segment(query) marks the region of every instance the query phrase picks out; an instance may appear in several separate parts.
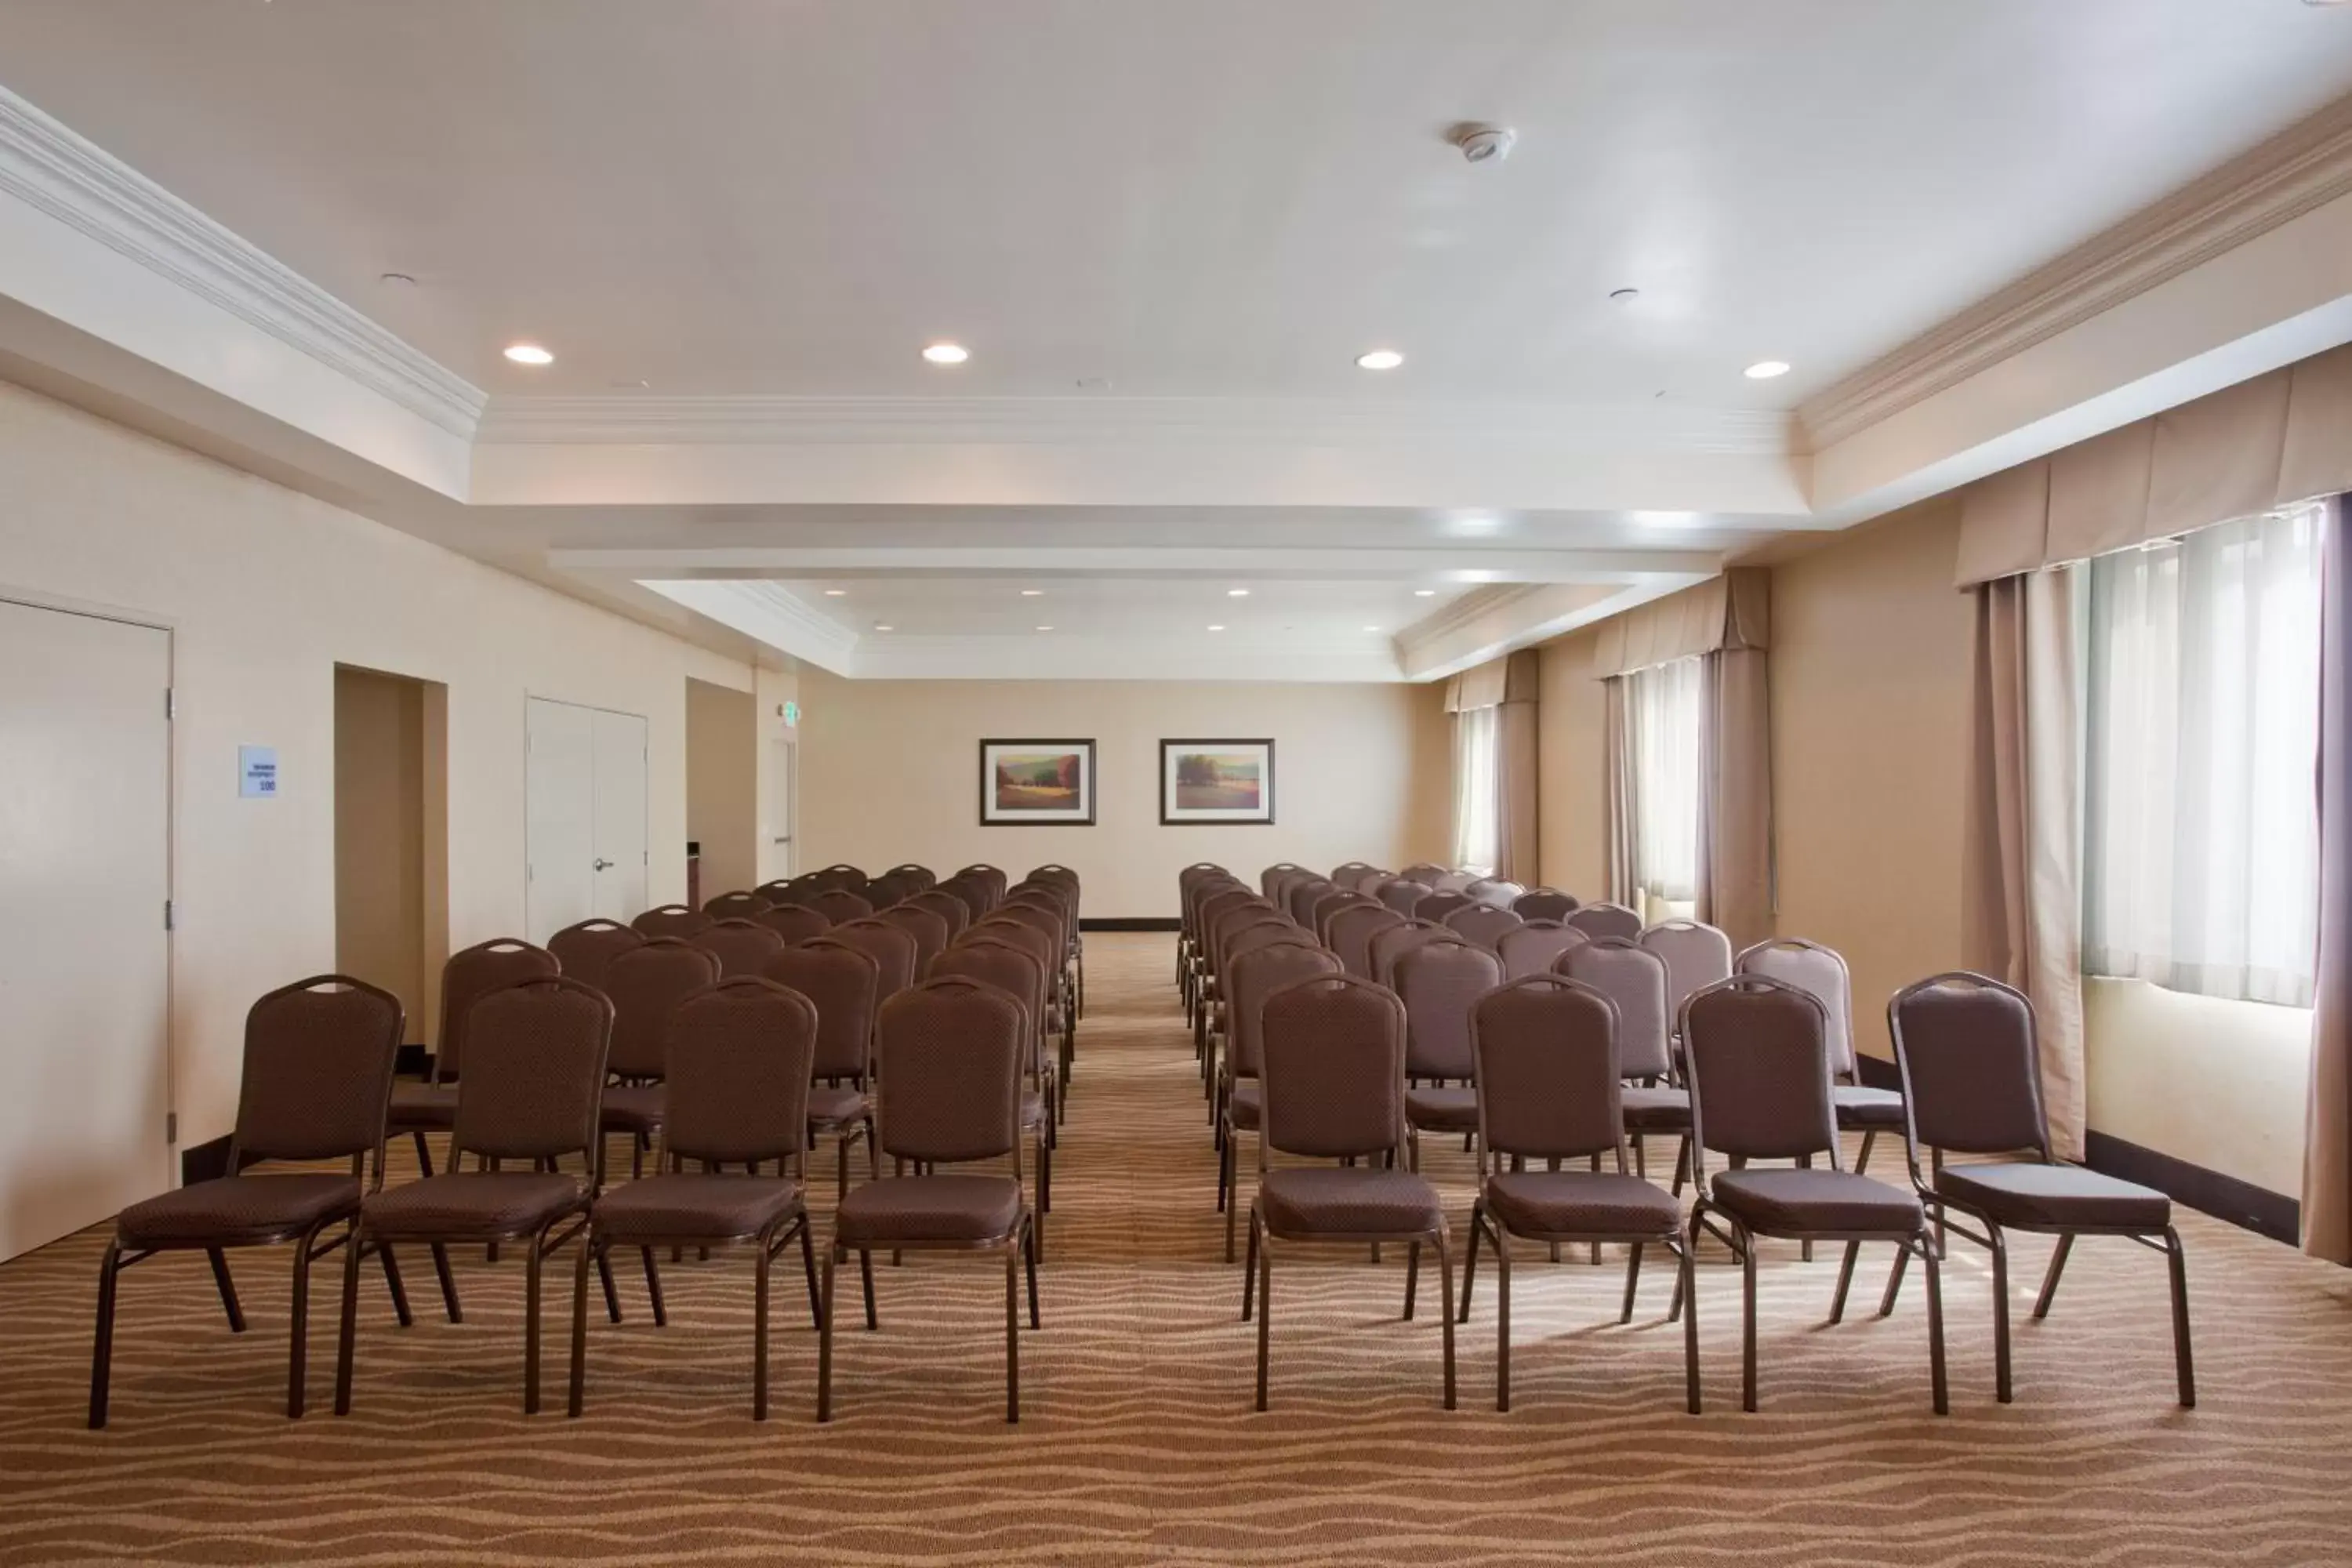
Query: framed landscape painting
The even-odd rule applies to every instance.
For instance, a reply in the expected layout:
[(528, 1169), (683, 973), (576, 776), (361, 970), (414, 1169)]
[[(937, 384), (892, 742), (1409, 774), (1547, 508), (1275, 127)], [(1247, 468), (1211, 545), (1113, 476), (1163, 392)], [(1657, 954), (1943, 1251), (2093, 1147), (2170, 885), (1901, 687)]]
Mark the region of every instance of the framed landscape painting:
[(1275, 742), (1270, 739), (1251, 740), (1163, 740), (1160, 743), (1160, 820), (1163, 825), (1210, 824), (1272, 824), (1275, 820)]
[(1093, 825), (1096, 819), (1095, 741), (1085, 740), (984, 740), (981, 742), (981, 821), (982, 825)]

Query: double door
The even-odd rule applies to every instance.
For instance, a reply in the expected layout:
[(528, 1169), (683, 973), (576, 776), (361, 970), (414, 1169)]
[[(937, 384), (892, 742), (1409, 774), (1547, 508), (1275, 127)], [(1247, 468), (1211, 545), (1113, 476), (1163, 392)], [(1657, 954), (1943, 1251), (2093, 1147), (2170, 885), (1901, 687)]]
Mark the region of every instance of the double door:
[(645, 717), (532, 697), (527, 718), (527, 935), (542, 943), (555, 931), (584, 919), (604, 918), (625, 923), (646, 907), (647, 865), (646, 816), (647, 725)]

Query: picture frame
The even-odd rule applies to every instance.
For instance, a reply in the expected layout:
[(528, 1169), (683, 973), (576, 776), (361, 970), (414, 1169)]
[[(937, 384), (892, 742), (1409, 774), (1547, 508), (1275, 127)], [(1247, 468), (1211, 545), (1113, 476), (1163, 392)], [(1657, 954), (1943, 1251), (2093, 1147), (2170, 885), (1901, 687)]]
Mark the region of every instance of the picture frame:
[(983, 826), (1095, 826), (1097, 818), (1095, 739), (991, 739), (979, 742), (980, 823)]
[(1214, 825), (1273, 825), (1276, 820), (1276, 742), (1270, 738), (1248, 739), (1162, 739), (1160, 743), (1160, 819), (1162, 826)]

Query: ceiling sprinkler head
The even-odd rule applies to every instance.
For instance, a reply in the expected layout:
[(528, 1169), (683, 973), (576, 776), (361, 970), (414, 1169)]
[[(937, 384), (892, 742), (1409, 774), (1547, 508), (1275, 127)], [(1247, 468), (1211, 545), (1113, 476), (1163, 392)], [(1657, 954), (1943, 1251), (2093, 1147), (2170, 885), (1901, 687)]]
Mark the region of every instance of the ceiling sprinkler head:
[(1449, 141), (1460, 151), (1466, 161), (1474, 164), (1506, 160), (1516, 142), (1516, 133), (1510, 130), (1479, 122), (1465, 122), (1454, 127), (1448, 135)]

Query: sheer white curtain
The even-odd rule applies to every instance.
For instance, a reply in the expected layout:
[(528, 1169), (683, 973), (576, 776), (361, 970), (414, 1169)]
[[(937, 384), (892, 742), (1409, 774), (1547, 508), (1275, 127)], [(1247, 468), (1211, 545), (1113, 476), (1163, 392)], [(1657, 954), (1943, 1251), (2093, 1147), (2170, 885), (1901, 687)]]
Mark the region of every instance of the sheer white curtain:
[(2094, 559), (2090, 565), (2084, 771), (2084, 969), (2092, 973), (2143, 978), (2171, 989), (2265, 1003), (2311, 1005), (2316, 935), (2317, 816), (2315, 785), (2319, 705), (2321, 510), (2310, 508), (2214, 525), (2180, 538)]
[(1687, 904), (1696, 899), (1700, 832), (1703, 658), (1689, 657), (1626, 675), (1628, 742), (1634, 768), (1633, 885), (1646, 898), (1674, 904)]
[(1498, 858), (1498, 744), (1501, 708), (1490, 706), (1458, 711), (1454, 716), (1454, 868), (1485, 875), (1493, 875)]

